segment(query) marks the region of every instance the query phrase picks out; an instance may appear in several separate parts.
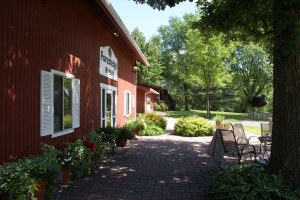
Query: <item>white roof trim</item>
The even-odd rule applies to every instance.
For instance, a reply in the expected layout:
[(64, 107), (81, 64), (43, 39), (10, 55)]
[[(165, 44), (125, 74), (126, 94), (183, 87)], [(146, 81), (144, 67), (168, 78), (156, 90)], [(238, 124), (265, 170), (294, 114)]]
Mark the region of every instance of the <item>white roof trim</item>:
[(138, 46), (135, 41), (131, 36), (131, 35), (121, 19), (109, 1), (110, 0), (101, 0), (110, 13), (113, 17), (122, 30), (122, 31), (126, 36), (137, 51), (140, 56), (145, 64), (148, 66), (150, 65), (146, 58)]
[(150, 92), (151, 92), (158, 95), (160, 93), (154, 90), (155, 89), (150, 88)]

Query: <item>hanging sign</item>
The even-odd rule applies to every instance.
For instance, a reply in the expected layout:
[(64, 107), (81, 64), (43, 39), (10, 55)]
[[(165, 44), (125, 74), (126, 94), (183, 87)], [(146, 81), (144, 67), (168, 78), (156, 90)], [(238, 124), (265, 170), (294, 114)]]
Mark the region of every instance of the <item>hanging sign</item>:
[(117, 81), (118, 77), (118, 61), (114, 54), (113, 50), (108, 46), (104, 46), (106, 47), (100, 47), (100, 51), (99, 74), (109, 78)]

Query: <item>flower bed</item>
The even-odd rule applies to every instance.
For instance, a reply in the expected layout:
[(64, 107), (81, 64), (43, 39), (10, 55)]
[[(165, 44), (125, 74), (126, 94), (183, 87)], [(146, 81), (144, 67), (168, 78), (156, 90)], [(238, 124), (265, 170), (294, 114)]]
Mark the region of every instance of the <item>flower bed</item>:
[(59, 150), (47, 144), (43, 144), (42, 149), (43, 150), (41, 155), (27, 157), (14, 162), (6, 163), (0, 166), (0, 199), (36, 199), (37, 191), (39, 187), (38, 181), (43, 180), (47, 183), (44, 195), (40, 195), (45, 199), (55, 199), (62, 184), (63, 170), (68, 169), (71, 173), (71, 179), (73, 180), (81, 178), (85, 175), (89, 175), (95, 171), (95, 169), (99, 162), (101, 155), (103, 155), (103, 150), (104, 142), (100, 135), (93, 132), (88, 134), (84, 140), (79, 139), (72, 143), (68, 143), (67, 147), (62, 150)]

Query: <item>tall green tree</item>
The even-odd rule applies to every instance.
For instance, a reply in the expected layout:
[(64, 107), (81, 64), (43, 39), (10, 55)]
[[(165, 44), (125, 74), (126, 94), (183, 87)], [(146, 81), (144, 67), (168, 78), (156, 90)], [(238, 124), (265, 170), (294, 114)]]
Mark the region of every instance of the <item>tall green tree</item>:
[[(263, 0), (251, 1), (229, 0), (198, 0), (198, 4), (201, 6), (202, 13), (201, 26), (211, 30), (222, 31), (229, 35), (232, 33), (238, 37), (244, 39), (252, 38), (261, 40), (271, 50), (274, 44), (273, 56), (274, 64), (274, 79), (273, 120), (272, 149), (270, 165), (271, 170), (276, 173), (282, 172), (287, 183), (294, 186), (300, 186), (300, 151), (299, 147), (300, 141), (300, 125), (299, 121), (300, 111), (300, 72), (299, 68), (300, 64), (300, 53), (299, 49), (300, 43), (300, 35), (299, 31), (300, 23), (300, 0)], [(133, 0), (140, 3), (146, 3), (159, 9), (163, 9), (167, 6), (173, 6), (177, 3), (186, 0)]]
[(132, 32), (131, 34), (142, 51), (147, 59), (150, 65), (149, 67), (144, 67), (143, 65), (139, 64), (138, 63), (137, 78), (138, 82), (157, 86), (161, 86), (163, 78), (162, 75), (164, 68), (162, 64), (161, 57), (161, 40), (159, 36), (152, 36), (148, 42), (147, 42), (145, 37), (142, 32), (140, 32), (138, 28), (135, 28)]
[[(239, 94), (241, 100), (240, 104), (244, 113), (250, 105), (248, 101), (251, 97), (264, 95), (265, 97), (272, 89), (273, 65), (270, 59), (270, 55), (266, 52), (259, 46), (252, 43), (247, 45), (241, 44), (237, 45), (235, 51), (232, 56), (232, 62), (231, 67), (233, 76), (233, 80), (235, 87)], [(252, 106), (252, 110), (254, 109)]]
[(294, 117), (300, 115), (300, 107), (297, 105), (300, 100), (300, 72), (299, 68), (300, 64), (300, 50), (299, 52), (300, 40), (299, 28), (300, 22), (300, 0), (285, 0), (245, 1), (229, 0), (207, 1), (205, 0), (201, 2), (203, 13), (203, 17), (199, 27), (209, 26), (212, 30), (225, 32), (229, 36), (235, 37), (234, 33), (238, 33), (240, 39), (251, 38), (261, 42), (264, 45), (273, 53), (274, 70), (273, 84), (274, 88), (273, 109), (273, 121), (272, 148), (270, 164), (271, 170), (276, 173), (283, 173), (286, 183), (292, 186), (300, 186), (300, 162), (296, 161), (300, 159), (300, 152), (299, 147), (300, 141), (299, 122), (298, 117)]
[(165, 67), (166, 67), (163, 74), (164, 78), (164, 84), (167, 89), (172, 92), (176, 92), (175, 96), (183, 96), (184, 107), (186, 111), (189, 109), (190, 91), (190, 87), (191, 83), (189, 79), (189, 75), (190, 71), (187, 65), (185, 60), (186, 44), (186, 34), (188, 30), (191, 26), (195, 16), (191, 14), (187, 14), (183, 16), (183, 20), (177, 17), (171, 17), (169, 21), (169, 25), (161, 26), (159, 27), (158, 31), (162, 39), (162, 57)]
[(187, 49), (186, 47), (187, 64), (190, 66), (192, 73), (190, 73), (192, 80), (196, 80), (205, 90), (206, 107), (207, 111), (207, 117), (210, 118), (210, 111), (211, 103), (210, 99), (211, 95), (216, 88), (220, 88), (225, 87), (227, 83), (231, 82), (231, 77), (228, 72), (229, 70), (229, 66), (227, 61), (229, 58), (232, 49), (230, 45), (228, 46), (224, 46), (222, 40), (222, 36), (220, 35), (211, 37), (207, 39), (197, 30), (190, 29), (187, 34)]

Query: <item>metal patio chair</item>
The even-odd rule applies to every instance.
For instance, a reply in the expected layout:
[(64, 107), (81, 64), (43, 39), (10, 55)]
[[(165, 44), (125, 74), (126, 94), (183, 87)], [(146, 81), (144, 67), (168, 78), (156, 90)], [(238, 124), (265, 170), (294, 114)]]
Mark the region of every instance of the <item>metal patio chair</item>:
[(262, 123), (260, 124), (261, 126), (261, 137), (259, 137), (259, 138), (261, 142), (260, 152), (262, 152), (263, 149), (263, 155), (266, 155), (268, 159), (269, 157), (272, 141), (271, 133), (270, 131), (270, 127), (269, 123)]
[(256, 150), (254, 145), (249, 145), (249, 143), (240, 139), (238, 143), (238, 141), (234, 131), (230, 130), (220, 129), (223, 147), (224, 147), (224, 153), (228, 153), (234, 156), (235, 154), (238, 158), (238, 164), (240, 164), (243, 157), (243, 156), (248, 155), (250, 156), (251, 162), (252, 160), (252, 154), (254, 154), (254, 158), (256, 162)]
[(251, 136), (247, 138), (242, 124), (240, 123), (234, 123), (233, 125), (232, 123), (232, 128), (238, 143), (239, 144), (243, 145), (245, 144), (254, 145), (258, 145), (260, 144), (259, 139), (259, 138), (255, 136)]

